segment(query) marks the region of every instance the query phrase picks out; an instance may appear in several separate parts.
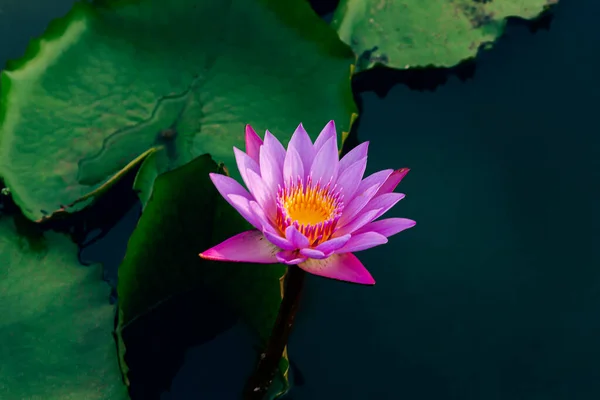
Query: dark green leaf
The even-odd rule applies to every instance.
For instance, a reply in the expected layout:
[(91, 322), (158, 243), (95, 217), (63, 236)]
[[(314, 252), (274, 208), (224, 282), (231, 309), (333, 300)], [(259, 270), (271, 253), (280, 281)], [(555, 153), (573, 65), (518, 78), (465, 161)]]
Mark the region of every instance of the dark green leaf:
[[(138, 224), (130, 239), (125, 259), (119, 268), (118, 290), (120, 314), (120, 330), (173, 296), (201, 287), (228, 303), (256, 331), (263, 342), (269, 337), (281, 300), (280, 280), (287, 269), (281, 265), (258, 265), (212, 262), (201, 259), (198, 254), (227, 238), (243, 231), (252, 229), (218, 193), (209, 178), (209, 172), (217, 172), (218, 167), (207, 154), (183, 166), (159, 176), (156, 180), (149, 200)], [(282, 366), (287, 372), (287, 359)]]

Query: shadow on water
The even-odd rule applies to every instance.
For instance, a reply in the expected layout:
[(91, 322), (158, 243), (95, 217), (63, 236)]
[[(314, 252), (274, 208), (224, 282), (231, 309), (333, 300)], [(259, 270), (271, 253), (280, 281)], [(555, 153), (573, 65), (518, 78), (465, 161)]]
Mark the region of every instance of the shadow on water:
[[(244, 332), (234, 335), (229, 330), (236, 325), (237, 317), (214, 300), (215, 296), (201, 290), (196, 290), (181, 295), (138, 320), (124, 331), (123, 335), (127, 348), (125, 360), (131, 369), (129, 375), (131, 383), (130, 393), (133, 400), (160, 399), (164, 392), (171, 391), (171, 383), (180, 370), (187, 374), (190, 382), (201, 381), (207, 383), (207, 376), (211, 377), (210, 381), (221, 380), (219, 388), (227, 384), (225, 371), (230, 369), (235, 377), (236, 367), (227, 366), (241, 357), (241, 353), (237, 353), (244, 341)], [(218, 353), (192, 361), (193, 368), (182, 368), (190, 353), (202, 353), (201, 344), (211, 341), (224, 333), (233, 337), (228, 342), (222, 338), (217, 342), (222, 344)], [(205, 394), (204, 388), (200, 386), (190, 393)], [(252, 366), (252, 353), (245, 357)], [(229, 348), (234, 344), (239, 347)]]

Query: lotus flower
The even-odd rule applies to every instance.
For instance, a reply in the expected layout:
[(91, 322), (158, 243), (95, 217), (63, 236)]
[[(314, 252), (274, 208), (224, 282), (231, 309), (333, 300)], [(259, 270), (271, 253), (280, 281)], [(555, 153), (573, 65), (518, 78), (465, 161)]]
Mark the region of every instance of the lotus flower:
[(297, 266), (309, 273), (329, 278), (360, 284), (374, 284), (375, 280), (353, 253), (387, 243), (388, 237), (414, 226), (417, 222), (402, 218), (378, 219), (406, 195), (392, 192), (409, 170), (382, 170), (362, 179), (366, 169), (368, 142), (362, 143), (339, 160), (337, 138), (334, 121), (329, 121), (313, 144), (301, 123), (296, 129), (286, 150), (276, 137), (267, 130), (263, 141), (250, 126), (246, 126), (246, 153), (234, 147), (237, 165), (247, 190), (233, 178), (219, 174), (209, 174), (219, 193), (257, 230), (247, 231), (234, 236), (200, 254), (203, 259), (237, 262), (262, 263), (280, 263)]

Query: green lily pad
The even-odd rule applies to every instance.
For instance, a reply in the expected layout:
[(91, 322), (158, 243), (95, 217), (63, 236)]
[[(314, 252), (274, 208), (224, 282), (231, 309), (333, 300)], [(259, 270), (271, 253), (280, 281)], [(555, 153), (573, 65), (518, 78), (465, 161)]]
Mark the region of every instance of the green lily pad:
[(365, 70), (378, 64), (399, 69), (428, 66), (451, 67), (465, 60), (476, 56), (480, 46), (493, 43), (503, 32), (508, 17), (534, 18), (559, 0), (366, 0), (341, 0), (334, 14), (332, 25), (337, 31), (341, 39), (352, 47), (358, 58), (356, 73)]
[(66, 236), (48, 231), (42, 237), (28, 238), (19, 235), (11, 218), (3, 216), (0, 220), (0, 303), (2, 307), (0, 322), (0, 398), (4, 400), (38, 399), (57, 400), (121, 400), (130, 399), (121, 378), (113, 334), (115, 308), (109, 304), (109, 287), (102, 279), (102, 271), (99, 265), (87, 267), (80, 265), (77, 258), (77, 248)]
[(354, 58), (352, 52), (323, 21), (314, 14), (305, 0), (203, 0), (107, 0), (77, 3), (69, 14), (53, 22), (41, 38), (32, 41), (23, 58), (8, 65), (1, 75), (0, 112), (0, 174), (16, 202), (28, 218), (38, 221), (58, 211), (71, 212), (86, 205), (126, 170), (137, 165), (152, 148), (163, 149), (167, 158), (161, 172), (183, 165), (199, 155), (210, 153), (218, 161), (233, 165), (232, 146), (244, 147), (244, 124), (251, 124), (259, 132), (269, 129), (286, 143), (300, 121), (314, 138), (329, 120), (334, 119), (341, 130), (348, 130), (351, 113), (355, 111), (350, 84), (350, 69)]
[[(287, 270), (283, 265), (258, 265), (214, 262), (201, 259), (198, 254), (233, 235), (252, 228), (229, 204), (224, 201), (213, 185), (208, 174), (219, 170), (217, 164), (206, 154), (183, 166), (158, 176), (138, 224), (129, 241), (125, 258), (119, 268), (118, 290), (119, 300), (119, 333), (138, 318), (179, 294), (201, 287), (228, 303), (257, 333), (263, 343), (269, 338), (281, 301), (280, 281)], [(280, 386), (286, 388), (287, 360), (283, 360)], [(122, 340), (119, 345), (124, 373), (128, 373), (124, 358), (125, 347)]]

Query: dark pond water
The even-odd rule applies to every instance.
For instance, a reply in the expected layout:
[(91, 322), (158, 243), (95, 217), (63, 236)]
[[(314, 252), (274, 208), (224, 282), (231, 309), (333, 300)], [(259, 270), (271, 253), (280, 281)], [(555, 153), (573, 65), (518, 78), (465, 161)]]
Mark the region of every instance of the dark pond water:
[[(310, 277), (290, 348), (304, 384), (295, 386), (289, 396), (295, 400), (326, 399), (588, 400), (600, 398), (600, 212), (600, 133), (598, 115), (600, 104), (600, 33), (598, 29), (600, 3), (594, 0), (564, 1), (556, 10), (550, 30), (532, 33), (524, 26), (513, 25), (493, 49), (478, 58), (475, 76), (464, 83), (455, 77), (433, 92), (418, 92), (398, 84), (382, 99), (372, 92), (362, 93), (363, 111), (358, 133), (360, 140), (371, 140), (369, 171), (407, 166), (413, 169), (400, 187), (407, 196), (390, 214), (417, 219), (418, 226), (393, 238), (389, 244), (359, 254), (378, 280), (376, 287), (364, 288)], [(254, 357), (250, 335), (238, 324), (225, 334), (192, 349), (165, 369), (178, 374), (162, 399), (235, 399)], [(21, 54), (30, 38), (39, 35), (52, 18), (65, 14), (72, 1), (0, 0), (0, 64)], [(104, 240), (83, 250), (82, 259), (107, 262), (115, 270), (140, 209), (133, 209)], [(154, 338), (144, 343), (155, 352), (165, 339)]]

